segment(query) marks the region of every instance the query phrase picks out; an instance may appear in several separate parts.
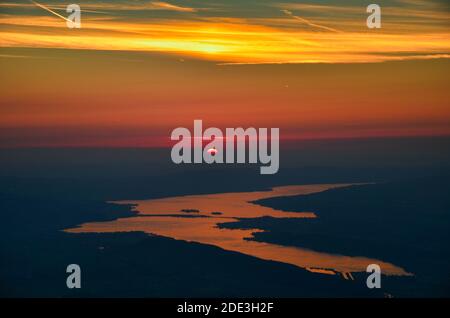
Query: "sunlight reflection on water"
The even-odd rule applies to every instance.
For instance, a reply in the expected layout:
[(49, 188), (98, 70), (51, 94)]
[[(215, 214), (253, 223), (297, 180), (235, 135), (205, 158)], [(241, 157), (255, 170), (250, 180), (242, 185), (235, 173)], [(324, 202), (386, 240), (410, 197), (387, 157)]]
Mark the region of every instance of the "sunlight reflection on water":
[(327, 274), (341, 273), (346, 277), (345, 273), (365, 271), (368, 264), (379, 264), (386, 275), (409, 275), (404, 269), (383, 261), (364, 257), (354, 257), (318, 252), (302, 248), (284, 246), (268, 243), (245, 240), (245, 238), (252, 238), (253, 233), (263, 231), (258, 229), (219, 229), (217, 224), (236, 220), (240, 218), (253, 218), (267, 216), (278, 218), (313, 218), (317, 216), (312, 212), (286, 212), (258, 205), (250, 202), (261, 199), (274, 197), (316, 193), (332, 188), (347, 186), (349, 184), (322, 184), (320, 185), (301, 185), (276, 187), (269, 191), (263, 191), (181, 196), (147, 200), (121, 201), (113, 202), (119, 204), (135, 204), (135, 209), (138, 215), (134, 217), (120, 218), (116, 220), (107, 222), (95, 222), (83, 224), (79, 227), (65, 230), (72, 233), (101, 232), (120, 232), (141, 231), (146, 233), (168, 237), (176, 239), (214, 245), (229, 250), (251, 255), (262, 259), (271, 260), (292, 264), (316, 273)]

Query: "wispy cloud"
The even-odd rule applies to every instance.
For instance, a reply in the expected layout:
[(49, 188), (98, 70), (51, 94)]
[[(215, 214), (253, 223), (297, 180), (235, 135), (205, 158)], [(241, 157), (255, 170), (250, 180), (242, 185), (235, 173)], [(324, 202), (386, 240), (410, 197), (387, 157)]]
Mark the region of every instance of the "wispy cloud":
[[(430, 23), (436, 23), (436, 20), (447, 20), (448, 23), (450, 19), (449, 13), (442, 4), (437, 3), (433, 1), (411, 0), (398, 0), (392, 3), (383, 5), (382, 10), (383, 17), (388, 18), (407, 18), (411, 21), (417, 18), (421, 19), (425, 18)], [(309, 14), (313, 14), (317, 17), (321, 17), (327, 19), (332, 18), (333, 21), (352, 20), (356, 19), (365, 13), (365, 8), (363, 5), (359, 6), (334, 5), (319, 4), (297, 3), (283, 3), (281, 4), (276, 4), (274, 8), (279, 8), (283, 10), (292, 11), (292, 10), (301, 11), (304, 15)], [(397, 3), (401, 5), (394, 5)]]
[(179, 6), (168, 3), (167, 2), (153, 1), (154, 2), (150, 2), (150, 6), (156, 9), (168, 10), (172, 11), (187, 12), (197, 12), (198, 10), (194, 8), (186, 7)]
[[(421, 12), (415, 12), (415, 25), (401, 8), (392, 6), (382, 11), (384, 16), (402, 15), (395, 19), (383, 19), (383, 29), (369, 31), (365, 25), (366, 11), (362, 8), (331, 5), (266, 3), (256, 15), (236, 16), (236, 12), (214, 11), (188, 6), (178, 6), (168, 2), (153, 1), (127, 2), (90, 2), (82, 6), (82, 13), (86, 10), (112, 11), (106, 15), (82, 15), (83, 29), (69, 33), (65, 23), (52, 17), (54, 15), (65, 20), (64, 13), (59, 14), (53, 9), (55, 5), (44, 5), (33, 0), (34, 5), (53, 14), (45, 16), (35, 10), (10, 11), (0, 15), (0, 47), (32, 47), (100, 50), (147, 51), (179, 54), (223, 63), (345, 63), (378, 62), (402, 59), (447, 58), (450, 51), (450, 31), (446, 20), (439, 20), (447, 14), (439, 10), (428, 9)], [(145, 13), (136, 9), (155, 10), (150, 20)], [(416, 9), (408, 6), (409, 13)], [(329, 19), (330, 14), (337, 19)], [(207, 4), (213, 6), (215, 1)]]
[[(158, 1), (141, 1), (139, 2), (109, 3), (107, 2), (85, 2), (80, 5), (83, 12), (102, 13), (106, 13), (106, 11), (98, 11), (101, 10), (110, 10), (110, 13), (116, 11), (125, 11), (146, 10), (150, 11), (154, 10), (184, 12), (197, 12), (201, 10), (206, 10), (206, 8), (197, 8), (175, 5), (168, 2)], [(29, 1), (33, 3), (20, 3), (6, 2), (0, 3), (0, 7), (11, 8), (28, 8), (37, 5), (35, 1), (31, 0)], [(45, 7), (47, 9), (54, 9), (65, 10), (66, 5), (56, 4), (45, 4), (39, 3), (39, 6)]]

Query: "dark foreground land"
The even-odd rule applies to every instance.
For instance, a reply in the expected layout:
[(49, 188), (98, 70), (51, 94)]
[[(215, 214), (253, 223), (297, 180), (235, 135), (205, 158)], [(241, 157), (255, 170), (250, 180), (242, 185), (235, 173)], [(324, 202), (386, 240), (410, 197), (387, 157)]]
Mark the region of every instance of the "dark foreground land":
[[(389, 294), (395, 297), (410, 296), (449, 296), (449, 217), (450, 213), (448, 175), (449, 149), (450, 140), (438, 140), (436, 146), (428, 140), (419, 140), (411, 146), (412, 140), (402, 141), (400, 145), (377, 141), (369, 147), (367, 141), (357, 146), (337, 144), (331, 161), (322, 161), (331, 151), (329, 145), (302, 150), (297, 157), (284, 155), (296, 162), (310, 155), (310, 161), (301, 163), (301, 167), (284, 165), (280, 173), (271, 177), (259, 176), (258, 167), (228, 168), (201, 167), (195, 171), (165, 163), (168, 153), (143, 150), (1, 150), (0, 158), (0, 297), (200, 297), (231, 296), (316, 297), (383, 297)], [(61, 231), (85, 222), (107, 220), (134, 215), (130, 206), (106, 203), (111, 200), (151, 198), (189, 194), (258, 190), (278, 185), (342, 182), (379, 182), (376, 184), (329, 191), (314, 195), (266, 200), (257, 203), (293, 211), (315, 211), (320, 218), (313, 220), (272, 219), (266, 218), (242, 220), (221, 226), (244, 228), (248, 227), (266, 229), (268, 233), (258, 233), (254, 239), (286, 245), (292, 245), (345, 255), (361, 255), (394, 263), (414, 273), (414, 277), (383, 277), (381, 290), (368, 290), (365, 284), (366, 273), (356, 274), (356, 281), (346, 281), (339, 277), (311, 273), (291, 265), (262, 260), (210, 246), (135, 233), (93, 234), (69, 234)], [(80, 264), (82, 272), (82, 289), (69, 291), (66, 286), (66, 266), (73, 263)], [(374, 151), (362, 159), (368, 148)], [(423, 178), (428, 175), (441, 176), (437, 178)]]
[[(53, 199), (23, 195), (14, 196), (9, 194), (1, 196), (2, 212), (0, 254), (0, 296), (5, 297), (227, 297), (233, 296), (314, 297), (383, 297), (384, 291), (368, 291), (363, 280), (351, 282), (336, 276), (314, 274), (291, 265), (262, 260), (237, 253), (222, 250), (216, 247), (184, 242), (162, 237), (154, 237), (141, 233), (88, 234), (71, 234), (60, 231), (86, 221), (105, 220), (133, 215), (129, 206), (116, 205), (85, 198), (70, 197)], [(73, 263), (80, 264), (82, 271), (82, 289), (69, 291), (66, 286), (66, 266)]]
[[(2, 197), (1, 255), (0, 292), (2, 296), (68, 297), (72, 296), (115, 297), (258, 296), (294, 297), (382, 297), (387, 294), (395, 296), (448, 296), (450, 283), (447, 271), (450, 266), (450, 230), (448, 186), (436, 179), (358, 186), (332, 190), (317, 194), (261, 200), (256, 203), (292, 211), (316, 211), (318, 219), (279, 219), (267, 218), (245, 219), (220, 225), (229, 228), (259, 228), (268, 231), (254, 234), (256, 240), (346, 255), (378, 258), (398, 265), (415, 274), (415, 277), (383, 277), (383, 287), (380, 291), (368, 290), (365, 286), (366, 273), (356, 274), (356, 281), (346, 281), (339, 277), (311, 273), (290, 265), (267, 261), (210, 246), (173, 240), (168, 238), (148, 236), (142, 233), (88, 234), (68, 234), (60, 230), (88, 221), (105, 220), (133, 215), (129, 206), (112, 204), (85, 199), (42, 200), (24, 197)], [(80, 264), (83, 276), (81, 290), (70, 290), (65, 287), (66, 266), (72, 263)]]
[(367, 256), (387, 261), (400, 266), (415, 275), (408, 284), (394, 284), (389, 286), (394, 295), (409, 296), (429, 296), (442, 297), (450, 295), (450, 244), (450, 185), (447, 179), (437, 177), (397, 182), (351, 186), (346, 188), (332, 189), (321, 193), (289, 197), (281, 197), (259, 200), (254, 203), (288, 211), (313, 211), (318, 215), (318, 219), (276, 219), (268, 217), (253, 219), (243, 219), (239, 221), (221, 224), (225, 228), (256, 228), (266, 230), (255, 234), (254, 240), (278, 244), (308, 248), (318, 251), (355, 256)]

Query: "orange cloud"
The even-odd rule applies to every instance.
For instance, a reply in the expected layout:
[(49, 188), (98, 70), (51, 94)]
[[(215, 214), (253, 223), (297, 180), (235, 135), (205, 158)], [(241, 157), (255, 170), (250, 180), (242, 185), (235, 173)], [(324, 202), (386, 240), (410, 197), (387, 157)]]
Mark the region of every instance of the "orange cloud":
[(193, 8), (187, 7), (183, 7), (174, 5), (166, 2), (157, 1), (153, 1), (150, 3), (152, 8), (158, 9), (169, 10), (173, 11), (186, 12), (196, 12), (197, 10)]
[[(208, 60), (223, 64), (308, 63), (362, 63), (417, 59), (447, 58), (450, 51), (450, 31), (446, 24), (439, 23), (443, 13), (427, 7), (422, 16), (417, 15), (417, 8), (413, 6), (402, 13), (401, 9), (390, 7), (384, 11), (387, 15), (404, 14), (398, 22), (384, 21), (382, 30), (369, 30), (364, 26), (366, 13), (361, 10), (361, 20), (346, 17), (347, 13), (354, 14), (358, 11), (353, 7), (344, 7), (340, 8), (342, 15), (337, 20), (342, 22), (342, 27), (336, 27), (336, 22), (323, 22), (327, 15), (338, 7), (334, 6), (291, 4), (282, 4), (282, 15), (277, 7), (273, 7), (274, 17), (257, 17), (237, 18), (230, 16), (219, 17), (211, 16), (200, 16), (195, 13), (200, 9), (179, 6), (160, 1), (133, 4), (93, 3), (85, 5), (90, 9), (108, 9), (120, 11), (127, 9), (144, 8), (148, 10), (167, 10), (193, 13), (194, 19), (191, 14), (167, 18), (156, 18), (144, 21), (140, 18), (123, 19), (123, 16), (114, 14), (98, 16), (86, 14), (82, 14), (83, 28), (79, 30), (68, 30), (64, 21), (58, 20), (53, 16), (6, 14), (0, 14), (0, 45), (4, 47), (23, 47), (54, 48), (174, 53)], [(420, 20), (419, 27), (410, 21), (403, 20), (407, 14), (415, 16), (412, 12), (416, 12), (415, 18)], [(312, 19), (304, 13), (311, 11), (323, 13)], [(287, 9), (303, 10), (301, 16)], [(49, 7), (44, 7), (48, 11), (62, 17)], [(424, 26), (423, 19), (434, 22)]]

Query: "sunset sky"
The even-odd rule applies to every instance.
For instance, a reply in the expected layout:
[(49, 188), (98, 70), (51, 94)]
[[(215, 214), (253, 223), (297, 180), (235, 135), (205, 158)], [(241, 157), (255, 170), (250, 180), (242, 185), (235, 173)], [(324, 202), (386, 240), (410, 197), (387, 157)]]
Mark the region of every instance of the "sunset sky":
[[(282, 1), (260, 0), (182, 1), (45, 1), (0, 1), (0, 8), (0, 146), (161, 146), (167, 144), (171, 130), (179, 126), (191, 127), (194, 119), (202, 119), (205, 126), (228, 127), (281, 127), (281, 139), (342, 138), (389, 136), (450, 135), (450, 95), (448, 91), (450, 64), (450, 4), (446, 1), (404, 0), (376, 1), (382, 7), (382, 29), (368, 29), (366, 25), (366, 6), (374, 1)], [(81, 29), (68, 29), (62, 16), (68, 16), (65, 7), (74, 2), (81, 6)]]

